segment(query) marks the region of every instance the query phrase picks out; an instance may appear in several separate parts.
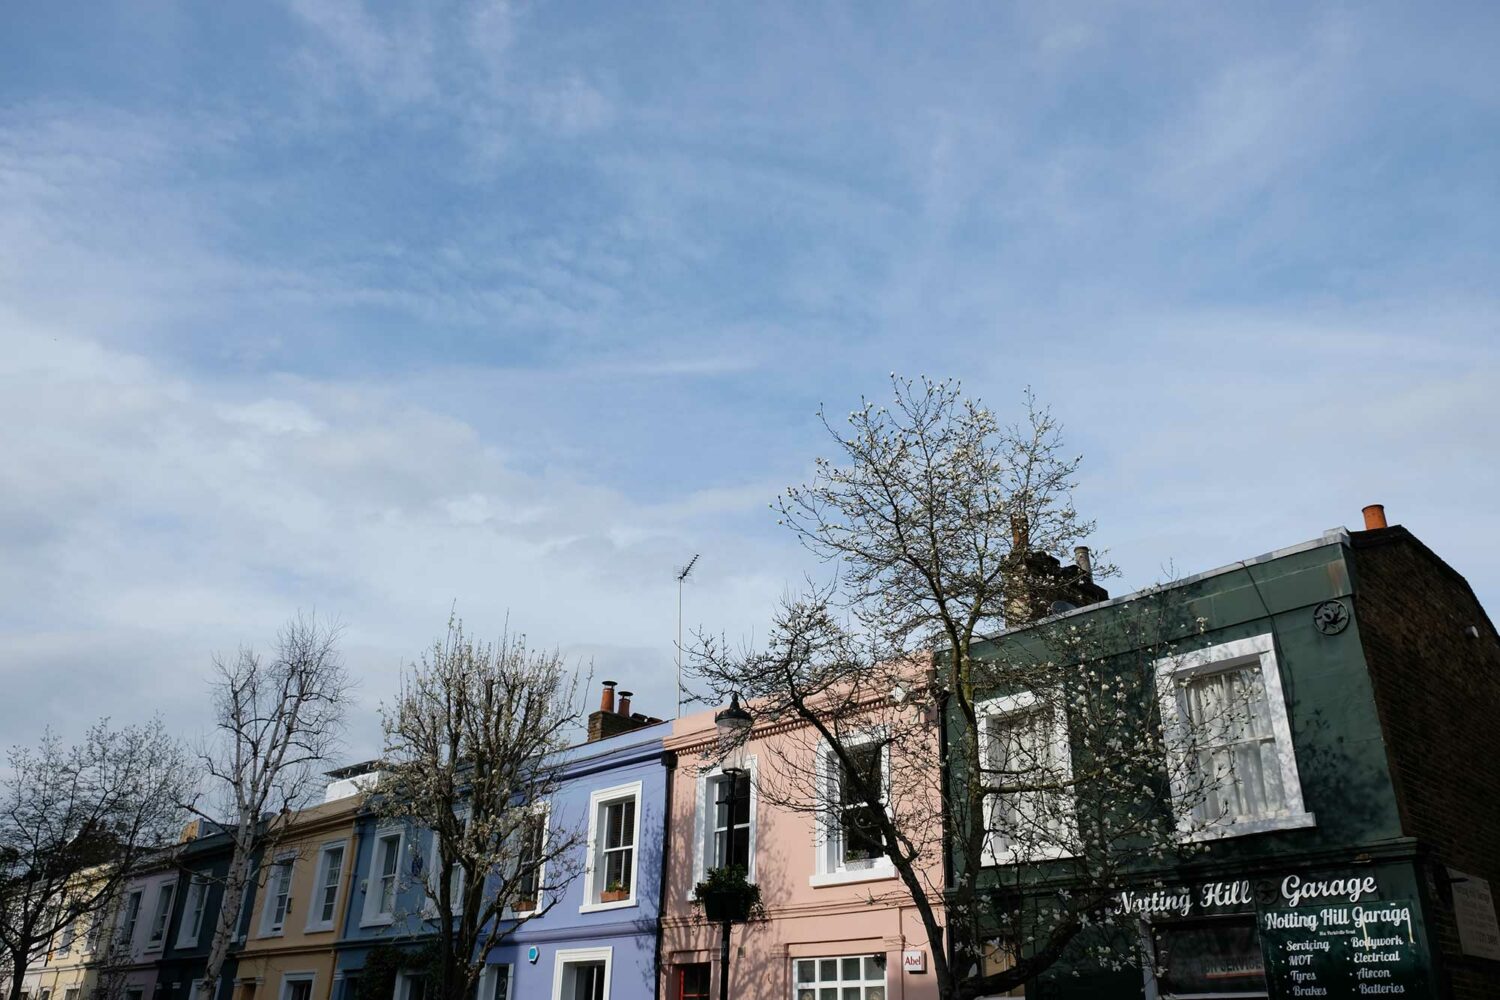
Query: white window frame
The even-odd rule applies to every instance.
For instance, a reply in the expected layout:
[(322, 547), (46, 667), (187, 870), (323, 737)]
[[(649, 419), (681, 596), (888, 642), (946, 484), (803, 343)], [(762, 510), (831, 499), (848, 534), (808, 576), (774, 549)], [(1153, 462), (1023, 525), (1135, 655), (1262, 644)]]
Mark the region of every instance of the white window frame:
[[(1026, 852), (1019, 851), (1015, 845), (999, 846), (999, 833), (989, 829), (989, 820), (999, 793), (984, 795), (983, 806), (985, 829), (982, 864), (988, 866), (1002, 866), (1073, 857), (1065, 845), (1057, 844)], [(988, 761), (991, 724), (1008, 716), (1036, 712), (1038, 704), (1044, 702), (1044, 696), (1030, 691), (986, 699), (975, 706), (978, 718), (981, 761)], [(1050, 731), (1053, 752), (1063, 764), (1060, 776), (1063, 781), (1071, 780), (1073, 773), (1070, 734), (1058, 691), (1046, 696), (1051, 698), (1052, 724)], [(1076, 814), (1070, 818), (1069, 826), (1076, 832)], [(1070, 805), (1076, 801), (1070, 793), (1068, 797)]]
[[(536, 878), (537, 888), (534, 906), (530, 909), (518, 910), (508, 907), (508, 914), (513, 917), (529, 915), (546, 909), (545, 892), (546, 858), (550, 835), (551, 803), (544, 800), (526, 807), (532, 816), (541, 816), (542, 834), (540, 853), (543, 860), (538, 867)], [(519, 854), (517, 858), (518, 866), (520, 859)]]
[[(515, 983), (515, 969), (513, 963), (487, 963), (482, 971), (478, 984), (478, 995), (475, 1000), (513, 1000)], [(505, 996), (494, 996), (494, 986), (498, 968), (504, 968), (508, 970)]]
[[(342, 886), (347, 874), (349, 865), (348, 840), (334, 840), (320, 845), (318, 859), (314, 869), (314, 878), (311, 888), (311, 898), (304, 930), (308, 932), (322, 932), (332, 930), (337, 926), (339, 915), (339, 902)], [(333, 915), (327, 920), (321, 918), (331, 855), (334, 851), (340, 851), (340, 866), (338, 879), (334, 886)]]
[(552, 995), (552, 1000), (572, 1000), (565, 998), (563, 992), (566, 968), (569, 965), (600, 963), (604, 965), (604, 987), (603, 1000), (610, 1000), (612, 984), (612, 947), (604, 947), (559, 950), (555, 953)]
[[(152, 907), (147, 939), (144, 950), (149, 951), (158, 951), (164, 948), (169, 934), (173, 903), (178, 882), (176, 878), (162, 880), (157, 884)], [(155, 936), (155, 926), (159, 915), (162, 921), (161, 933), (159, 937)], [(161, 910), (164, 900), (166, 904), (166, 912), (162, 915)]]
[[(291, 892), (295, 870), (296, 852), (288, 851), (277, 855), (272, 864), (266, 868), (265, 894), (260, 923), (259, 937), (275, 937), (284, 935), (287, 919), (291, 916), (293, 899)], [(274, 913), (278, 898), (281, 894), (282, 882), (272, 880), (284, 880), (286, 902), (280, 924), (274, 923)]]
[[(392, 1000), (406, 1000), (410, 982), (415, 979), (426, 979), (427, 975), (423, 973), (412, 975), (402, 971), (398, 971), (394, 979)], [(424, 985), (424, 999), (429, 991)]]
[[(361, 927), (386, 926), (394, 923), (401, 888), (402, 874), (402, 860), (405, 854), (406, 835), (404, 828), (393, 826), (378, 829), (371, 840), (371, 860), (365, 884), (365, 896), (361, 913)], [(395, 848), (396, 862), (392, 895), (392, 910), (388, 913), (381, 913), (379, 909), (381, 873), (381, 851), (383, 843), (393, 836), (396, 842)]]
[[(1179, 841), (1196, 842), (1316, 826), (1316, 817), (1305, 809), (1273, 634), (1265, 633), (1155, 660), (1158, 698), (1167, 740), (1173, 804)], [(1258, 663), (1274, 738), (1285, 805), (1276, 815), (1243, 822), (1229, 818), (1203, 826), (1183, 805), (1190, 792), (1185, 780), (1185, 755), (1191, 739), (1183, 712), (1181, 679), (1242, 668)]]
[[(427, 830), (428, 844), (423, 863), (423, 916), (430, 919), (437, 917), (436, 882), (431, 880), (436, 879), (440, 866), (440, 838), (436, 830)], [(456, 915), (462, 912), (462, 895), (464, 883), (464, 874), (461, 866), (456, 866), (452, 874), (454, 884), (450, 890), (451, 904), (451, 912)], [(456, 814), (462, 823), (467, 823), (468, 811), (467, 807)]]
[[(200, 943), (203, 923), (210, 889), (209, 876), (195, 872), (188, 878), (187, 894), (184, 904), (183, 917), (176, 940), (175, 947), (180, 949), (197, 947)], [(188, 934), (190, 922), (196, 924), (192, 934)]]
[(314, 1000), (316, 984), (316, 970), (299, 970), (283, 972), (278, 990), (278, 1000), (289, 1000), (289, 986), (293, 983), (306, 982), (310, 985), (308, 994), (309, 1000)]
[[(810, 984), (817, 991), (831, 988), (838, 991), (838, 995), (842, 997), (844, 989), (857, 988), (861, 994), (873, 987), (882, 989), (889, 998), (892, 963), (887, 956), (879, 981), (865, 978), (863, 974), (865, 960), (882, 956), (880, 952), (866, 952), (857, 954), (835, 955), (800, 955), (791, 958), (790, 978), (792, 983), (793, 995), (797, 995), (797, 990), (808, 988)], [(837, 962), (838, 976), (830, 985), (820, 979), (813, 985), (797, 978), (797, 965), (801, 962), (818, 963), (831, 960)], [(843, 961), (858, 958), (862, 977), (856, 980), (843, 979)]]
[[(642, 815), (642, 781), (592, 791), (589, 803), (588, 851), (584, 890), (584, 901), (579, 909), (580, 913), (635, 907), (638, 903), (640, 887), (638, 878), (641, 852), (640, 827)], [(601, 814), (605, 806), (630, 799), (634, 799), (631, 862), (631, 879), (630, 894), (627, 899), (600, 903), (602, 891), (603, 831), (600, 825)]]
[[(134, 944), (133, 940), (138, 927), (140, 910), (144, 902), (144, 888), (132, 889), (127, 893), (121, 915), (122, 923), (117, 933), (116, 946), (128, 951), (133, 950)], [(132, 899), (135, 905), (132, 910)]]
[[(889, 858), (883, 855), (857, 867), (850, 867), (841, 859), (834, 858), (841, 819), (839, 803), (829, 799), (839, 766), (832, 746), (825, 741), (817, 747), (816, 768), (818, 794), (825, 796), (817, 815), (815, 838), (815, 874), (809, 878), (809, 886), (817, 887), (889, 879), (897, 875)], [(844, 738), (843, 744), (847, 749), (873, 742), (882, 742), (888, 740), (888, 731), (883, 727), (874, 727)], [(891, 780), (890, 747), (887, 741), (881, 748), (881, 765), (884, 784), (883, 802), (888, 812)]]
[[(724, 768), (721, 764), (698, 775), (696, 786), (696, 807), (694, 833), (695, 850), (694, 855), (693, 884), (687, 888), (687, 899), (695, 899), (695, 886), (705, 878), (714, 852), (715, 822), (717, 798), (717, 784), (724, 776)], [(758, 799), (757, 758), (749, 755), (745, 761), (746, 779), (749, 783), (749, 847), (748, 852), (749, 863), (748, 880), (754, 882), (756, 877), (756, 855), (758, 820)]]

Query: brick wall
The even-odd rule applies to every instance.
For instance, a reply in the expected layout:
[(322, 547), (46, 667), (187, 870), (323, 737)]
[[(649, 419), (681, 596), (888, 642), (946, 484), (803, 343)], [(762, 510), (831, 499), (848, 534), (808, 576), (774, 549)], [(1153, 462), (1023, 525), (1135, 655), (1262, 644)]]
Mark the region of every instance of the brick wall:
[[(1485, 879), (1500, 892), (1500, 638), (1465, 581), (1402, 527), (1352, 533), (1356, 615), (1382, 725), (1405, 834), (1417, 838), (1437, 861)], [(1429, 932), (1440, 949), (1455, 1000), (1492, 1000), (1500, 995), (1500, 963), (1461, 955), (1451, 908), (1432, 879), (1436, 901), (1429, 906)], [(1471, 626), (1478, 628), (1478, 639), (1465, 634)]]

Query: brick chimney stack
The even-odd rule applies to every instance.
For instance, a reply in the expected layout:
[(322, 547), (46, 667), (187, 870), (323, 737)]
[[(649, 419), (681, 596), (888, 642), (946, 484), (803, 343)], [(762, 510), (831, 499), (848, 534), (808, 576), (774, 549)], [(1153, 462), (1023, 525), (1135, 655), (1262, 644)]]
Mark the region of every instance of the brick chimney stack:
[(601, 696), (600, 708), (589, 716), (587, 742), (595, 742), (658, 722), (662, 720), (631, 711), (631, 699), (634, 693), (624, 689), (616, 691), (617, 681), (604, 681)]
[(1076, 546), (1073, 551), (1074, 564), (1064, 566), (1055, 556), (1030, 548), (1031, 541), (1029, 523), (1024, 513), (1016, 513), (1011, 518), (1012, 546), (1002, 586), (1006, 630), (1024, 627), (1059, 612), (1108, 600), (1108, 591), (1095, 582), (1091, 550), (1086, 546)]

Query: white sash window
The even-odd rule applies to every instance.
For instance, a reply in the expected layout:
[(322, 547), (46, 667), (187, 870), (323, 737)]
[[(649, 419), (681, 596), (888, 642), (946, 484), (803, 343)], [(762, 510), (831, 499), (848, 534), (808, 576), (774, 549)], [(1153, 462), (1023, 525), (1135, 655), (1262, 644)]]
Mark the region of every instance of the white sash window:
[(1202, 840), (1316, 825), (1314, 816), (1305, 810), (1273, 637), (1267, 634), (1221, 644), (1156, 661), (1158, 690), (1169, 755), (1169, 770), (1180, 838)]

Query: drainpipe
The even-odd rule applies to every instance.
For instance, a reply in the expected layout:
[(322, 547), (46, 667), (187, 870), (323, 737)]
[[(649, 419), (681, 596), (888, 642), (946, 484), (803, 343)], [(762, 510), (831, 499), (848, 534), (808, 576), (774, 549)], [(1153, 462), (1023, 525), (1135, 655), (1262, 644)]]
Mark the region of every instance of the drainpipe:
[[(934, 670), (932, 685), (938, 712), (940, 779), (942, 842), (942, 860), (943, 886), (952, 886), (953, 880), (952, 831), (953, 825), (949, 807), (951, 790), (949, 759), (949, 741), (947, 711), (948, 692), (938, 684), (938, 672)], [(945, 930), (943, 943), (947, 964), (951, 972), (953, 965), (953, 935), (947, 932), (946, 920), (944, 926)], [(944, 916), (946, 916), (946, 898), (944, 898)]]
[[(339, 934), (340, 939), (345, 939), (350, 932), (354, 908), (353, 897), (358, 885), (357, 877), (359, 853), (362, 838), (360, 816), (356, 815), (350, 841), (348, 871), (348, 883), (344, 892), (342, 921), (344, 925)], [(340, 952), (336, 946), (334, 954), (334, 972), (338, 971)], [(330, 985), (330, 1000), (353, 1000), (352, 994), (334, 998), (332, 994), (332, 985)], [(374, 860), (372, 855), (371, 867), (373, 870)], [(346, 986), (342, 993), (349, 993)], [(347, 984), (347, 979), (342, 980)]]
[(668, 893), (668, 867), (671, 854), (671, 825), (674, 801), (673, 796), (674, 778), (677, 765), (677, 755), (672, 751), (664, 751), (661, 759), (665, 772), (665, 797), (666, 805), (663, 818), (662, 859), (659, 881), (658, 914), (655, 924), (656, 928), (654, 951), (656, 973), (654, 994), (655, 1000), (663, 1000), (663, 987), (667, 973), (663, 966), (663, 920), (665, 916)]

